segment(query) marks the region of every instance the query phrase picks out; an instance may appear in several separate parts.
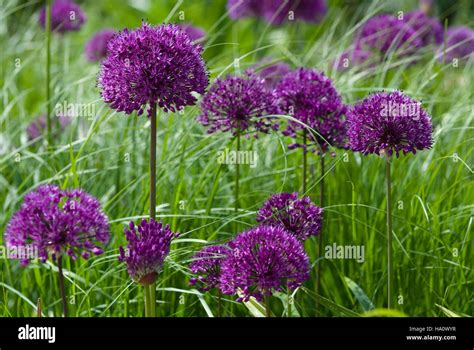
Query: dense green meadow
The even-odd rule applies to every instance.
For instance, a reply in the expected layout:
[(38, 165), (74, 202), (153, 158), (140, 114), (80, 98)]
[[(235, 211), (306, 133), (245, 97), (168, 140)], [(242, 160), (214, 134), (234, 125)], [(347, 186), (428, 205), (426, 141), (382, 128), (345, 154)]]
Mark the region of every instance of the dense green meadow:
[[(430, 46), (419, 52), (416, 58), (391, 57), (369, 69), (332, 70), (332, 61), (350, 45), (355, 32), (364, 20), (379, 12), (411, 11), (418, 6), (416, 1), (329, 2), (329, 12), (320, 24), (294, 23), (276, 28), (254, 18), (231, 21), (225, 11), (226, 0), (176, 1), (128, 1), (79, 1), (89, 18), (78, 33), (52, 34), (52, 103), (88, 104), (93, 116), (74, 119), (63, 132), (55, 136), (53, 149), (45, 148), (43, 137), (29, 142), (25, 131), (32, 119), (45, 112), (45, 32), (37, 25), (41, 1), (0, 0), (1, 103), (0, 107), (0, 245), (7, 223), (20, 206), (25, 195), (41, 184), (51, 183), (65, 188), (78, 186), (99, 199), (111, 225), (111, 239), (103, 255), (86, 260), (65, 260), (66, 286), (72, 316), (143, 317), (143, 291), (128, 276), (125, 265), (117, 260), (119, 246), (127, 245), (123, 232), (129, 221), (148, 216), (149, 180), (148, 176), (149, 118), (115, 112), (102, 102), (96, 82), (99, 65), (85, 61), (83, 46), (95, 31), (107, 27), (118, 29), (138, 27), (143, 18), (154, 24), (184, 20), (206, 29), (207, 37), (202, 43), (211, 82), (217, 77), (242, 73), (264, 57), (285, 61), (293, 67), (305, 66), (324, 71), (331, 78), (346, 104), (353, 104), (374, 91), (399, 89), (421, 102), (432, 118), (435, 143), (432, 149), (394, 159), (392, 165), (394, 249), (394, 292), (397, 302), (392, 310), (384, 310), (386, 302), (385, 162), (381, 157), (334, 149), (325, 156), (325, 170), (321, 175), (320, 156), (309, 154), (310, 175), (307, 193), (317, 205), (319, 200), (320, 182), (324, 180), (326, 191), (323, 231), (323, 246), (363, 246), (365, 260), (317, 258), (318, 239), (313, 237), (304, 242), (312, 264), (311, 278), (294, 293), (293, 316), (338, 316), (383, 315), (431, 316), (473, 315), (474, 311), (473, 237), (474, 155), (473, 62), (446, 65), (436, 59)], [(158, 122), (157, 217), (182, 234), (175, 241), (157, 283), (157, 316), (216, 316), (217, 293), (202, 293), (189, 285), (189, 263), (193, 253), (208, 242), (226, 242), (239, 232), (256, 225), (255, 212), (272, 193), (301, 191), (302, 149), (287, 149), (292, 141), (278, 132), (242, 139), (241, 150), (255, 151), (259, 158), (255, 167), (240, 165), (240, 211), (234, 212), (235, 165), (218, 164), (218, 154), (226, 148), (235, 149), (235, 141), (226, 133), (209, 134), (196, 120), (200, 110), (198, 104), (175, 114), (159, 112)], [(36, 316), (38, 298), (44, 316), (61, 315), (56, 264), (33, 262), (24, 268), (16, 260), (0, 259), (0, 316)], [(234, 297), (223, 296), (223, 316), (260, 316), (260, 305), (237, 303)], [(469, 1), (458, 2), (449, 9), (453, 24), (473, 27), (472, 14), (469, 21)], [(271, 309), (276, 316), (284, 315), (289, 298), (283, 294), (271, 298)], [(321, 291), (315, 294), (317, 263), (321, 264)]]

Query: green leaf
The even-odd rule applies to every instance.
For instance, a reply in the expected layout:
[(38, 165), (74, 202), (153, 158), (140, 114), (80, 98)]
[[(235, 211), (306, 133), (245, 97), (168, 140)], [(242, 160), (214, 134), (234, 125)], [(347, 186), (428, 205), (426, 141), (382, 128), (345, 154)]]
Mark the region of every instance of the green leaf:
[(371, 310), (375, 308), (372, 302), (368, 297), (360, 286), (348, 277), (344, 277), (346, 283), (348, 287), (352, 292), (358, 301), (363, 310), (363, 311), (367, 311)]

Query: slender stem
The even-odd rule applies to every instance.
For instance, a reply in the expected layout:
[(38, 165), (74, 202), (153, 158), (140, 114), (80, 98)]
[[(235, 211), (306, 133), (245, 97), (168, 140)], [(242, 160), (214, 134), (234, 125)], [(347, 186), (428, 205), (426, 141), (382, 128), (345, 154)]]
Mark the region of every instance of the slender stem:
[(265, 305), (266, 317), (269, 318), (271, 317), (270, 299), (270, 296), (266, 295), (265, 294), (264, 299)]
[(306, 194), (307, 174), (307, 148), (306, 150), (307, 144), (307, 131), (305, 128), (303, 131), (303, 180), (302, 178), (303, 184), (303, 194)]
[(150, 219), (156, 220), (156, 155), (157, 133), (157, 115), (156, 102), (151, 106), (150, 117), (151, 124), (150, 137)]
[(293, 302), (292, 298), (291, 291), (288, 287), (287, 294), (287, 317), (292, 317), (292, 304)]
[[(323, 253), (323, 234), (322, 229), (319, 234), (318, 243), (318, 254), (319, 260), (317, 268), (317, 273), (316, 277), (317, 281), (316, 291), (319, 295), (321, 284), (321, 265)], [(320, 199), (319, 204), (321, 208), (324, 208), (324, 193), (325, 187), (324, 188), (325, 165), (325, 161), (324, 154), (321, 154), (320, 159), (320, 168), (321, 174), (320, 183)]]
[(149, 289), (147, 285), (146, 285), (142, 288), (144, 288), (143, 293), (144, 291), (145, 314), (145, 317), (151, 317), (150, 304), (150, 299)]
[(222, 308), (222, 293), (219, 288), (217, 298), (218, 309), (217, 310), (217, 316), (218, 318), (222, 317), (222, 312), (221, 314)]
[(156, 292), (155, 283), (153, 283), (148, 286), (149, 290), (149, 301), (150, 313), (150, 317), (155, 317), (156, 315)]
[(45, 23), (46, 45), (46, 77), (45, 81), (46, 95), (46, 139), (48, 147), (52, 146), (52, 131), (51, 108), (51, 103), (50, 76), (51, 54), (51, 0), (46, 0), (46, 19)]
[(239, 187), (240, 167), (239, 161), (240, 145), (240, 129), (237, 130), (236, 139), (236, 167), (235, 188), (235, 201), (234, 203), (235, 207), (235, 211), (237, 214), (239, 208), (238, 204), (239, 194)]
[(59, 285), (62, 302), (63, 307), (63, 311), (64, 317), (68, 317), (68, 310), (67, 299), (65, 291), (64, 282), (64, 277), (62, 267), (62, 257), (60, 256), (59, 255), (57, 264), (59, 276)]
[(387, 275), (387, 284), (388, 288), (387, 295), (387, 307), (390, 308), (392, 307), (392, 218), (391, 214), (392, 210), (391, 197), (391, 168), (390, 157), (387, 153), (386, 158), (386, 190), (387, 212), (387, 216), (386, 220), (387, 224), (387, 262), (388, 266)]

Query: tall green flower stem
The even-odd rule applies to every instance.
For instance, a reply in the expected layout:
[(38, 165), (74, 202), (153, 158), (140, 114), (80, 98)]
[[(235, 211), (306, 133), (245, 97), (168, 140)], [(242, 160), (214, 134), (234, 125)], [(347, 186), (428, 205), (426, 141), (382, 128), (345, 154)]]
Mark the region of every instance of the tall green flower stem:
[[(155, 101), (150, 107), (150, 124), (151, 122), (150, 131), (150, 215), (150, 219), (156, 220), (156, 159), (157, 137), (157, 106)], [(154, 282), (144, 287), (145, 295), (146, 317), (155, 317), (155, 292), (156, 290)]]
[(66, 293), (65, 294), (64, 278), (62, 266), (62, 257), (60, 256), (59, 255), (57, 263), (59, 279), (59, 287), (62, 301), (63, 311), (64, 317), (68, 317), (68, 309)]
[(302, 186), (302, 190), (303, 194), (306, 194), (307, 174), (307, 148), (306, 150), (307, 144), (307, 131), (305, 128), (303, 131), (303, 175), (302, 182), (303, 182)]
[(45, 12), (46, 18), (45, 25), (46, 43), (45, 41), (46, 49), (46, 76), (45, 80), (46, 98), (46, 140), (48, 147), (52, 146), (52, 131), (51, 108), (51, 101), (50, 78), (51, 54), (51, 0), (46, 0), (46, 8)]
[(219, 288), (217, 295), (217, 302), (218, 306), (217, 311), (217, 317), (221, 317), (222, 315), (222, 293)]
[[(323, 230), (319, 233), (318, 242), (318, 255), (319, 261), (317, 266), (316, 285), (316, 291), (319, 295), (321, 284), (321, 264), (323, 253)], [(319, 204), (321, 208), (324, 208), (324, 194), (325, 188), (324, 184), (325, 168), (325, 154), (321, 152), (320, 159), (320, 175), (321, 175), (319, 184), (320, 186), (320, 193)]]
[(266, 316), (267, 318), (271, 317), (270, 299), (270, 298), (269, 294), (264, 296), (265, 308)]
[(241, 144), (240, 139), (241, 134), (240, 129), (237, 129), (236, 140), (236, 166), (235, 187), (235, 199), (234, 203), (235, 207), (235, 213), (237, 213), (239, 208), (238, 204), (239, 196), (239, 183), (240, 171), (239, 156)]
[(386, 219), (387, 227), (387, 288), (387, 307), (390, 308), (392, 307), (392, 278), (393, 274), (392, 255), (392, 214), (391, 191), (391, 163), (390, 156), (388, 153), (385, 155), (386, 161), (386, 193), (387, 215)]

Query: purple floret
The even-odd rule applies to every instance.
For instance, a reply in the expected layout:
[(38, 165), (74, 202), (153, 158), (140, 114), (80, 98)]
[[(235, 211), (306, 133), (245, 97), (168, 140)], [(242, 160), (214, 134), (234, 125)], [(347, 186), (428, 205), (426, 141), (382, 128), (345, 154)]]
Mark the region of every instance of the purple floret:
[(85, 47), (85, 54), (88, 60), (92, 62), (100, 61), (107, 56), (107, 45), (110, 39), (111, 39), (118, 33), (112, 29), (105, 29), (96, 33), (88, 42)]
[[(85, 14), (79, 6), (71, 0), (54, 0), (51, 6), (51, 30), (55, 32), (62, 33), (70, 31), (78, 31), (82, 26), (85, 22), (86, 18)], [(43, 7), (40, 12), (39, 19), (40, 25), (45, 29), (46, 17), (46, 9), (47, 8)]]
[(278, 124), (266, 116), (272, 114), (274, 109), (272, 92), (266, 87), (265, 80), (252, 72), (248, 72), (243, 76), (229, 76), (224, 79), (220, 78), (215, 81), (201, 102), (201, 113), (198, 120), (201, 124), (208, 127), (208, 133), (213, 133), (218, 131), (235, 133), (240, 132), (255, 133), (259, 132), (268, 133), (270, 130), (278, 128)]
[(310, 197), (304, 197), (298, 200), (298, 193), (279, 193), (270, 197), (257, 212), (257, 216), (256, 221), (265, 225), (280, 226), (299, 240), (303, 241), (311, 236), (315, 236), (319, 234), (322, 228), (323, 212), (324, 210), (312, 203)]
[(258, 64), (255, 65), (256, 72), (260, 77), (264, 79), (266, 84), (267, 88), (273, 89), (281, 79), (284, 76), (292, 70), (289, 65), (283, 62), (271, 63), (272, 59), (266, 58), (261, 60)]
[(208, 84), (208, 78), (204, 61), (201, 56), (202, 52), (202, 47), (193, 43), (190, 37), (181, 30), (177, 25), (167, 24), (155, 27), (144, 22), (140, 28), (133, 30), (125, 29), (110, 40), (108, 44), (108, 54), (102, 65), (98, 80), (98, 84), (103, 98), (113, 109), (130, 114), (134, 111), (142, 114), (146, 105), (151, 105), (155, 103), (166, 112), (175, 112), (187, 105), (194, 105), (197, 101), (193, 93), (203, 94)]
[(229, 252), (229, 248), (221, 245), (214, 245), (205, 247), (199, 251), (193, 256), (193, 260), (190, 264), (189, 267), (192, 273), (197, 276), (190, 279), (190, 285), (199, 285), (199, 291), (207, 291), (213, 288), (218, 288), (221, 271), (221, 263), (227, 256)]
[(398, 157), (400, 151), (406, 154), (410, 152), (414, 153), (418, 150), (429, 149), (433, 143), (431, 118), (421, 105), (421, 103), (398, 91), (388, 93), (382, 92), (373, 94), (349, 109), (348, 114), (349, 129), (348, 134), (351, 149), (366, 154), (370, 153), (391, 155), (395, 152)]
[(432, 44), (439, 44), (443, 42), (443, 27), (438, 19), (431, 17), (427, 16), (424, 12), (420, 10), (409, 12), (404, 16), (404, 23), (409, 26), (415, 31), (414, 36), (420, 40), (422, 46), (426, 46)]
[[(473, 57), (474, 49), (474, 31), (470, 28), (463, 26), (457, 27), (452, 27), (448, 29), (446, 36), (446, 61), (449, 62), (455, 59), (468, 59), (469, 57)], [(443, 58), (443, 46), (441, 45), (438, 51), (439, 58), (442, 60)]]
[(181, 29), (183, 31), (189, 36), (192, 41), (196, 41), (201, 39), (205, 37), (206, 36), (206, 32), (202, 28), (194, 26), (188, 23), (181, 23), (177, 24)]
[(231, 295), (240, 294), (238, 301), (248, 301), (252, 296), (261, 301), (264, 296), (269, 296), (276, 292), (288, 289), (293, 290), (303, 284), (309, 277), (309, 259), (304, 250), (302, 243), (282, 228), (263, 225), (249, 230), (238, 235), (234, 240), (229, 243), (229, 247), (232, 249), (227, 258), (222, 262), (221, 269), (220, 287), (223, 293)]
[(148, 285), (155, 282), (166, 258), (170, 251), (170, 246), (172, 239), (176, 238), (178, 234), (171, 231), (169, 225), (165, 225), (152, 219), (148, 221), (143, 219), (137, 227), (132, 220), (129, 224), (129, 227), (124, 230), (128, 245), (126, 250), (122, 247), (119, 248), (119, 260), (126, 262), (128, 272), (134, 281), (143, 285)]
[[(27, 130), (28, 139), (33, 140), (43, 135), (47, 127), (46, 122), (46, 114), (43, 114), (35, 119), (28, 125)], [(54, 118), (58, 118), (60, 129), (61, 131), (65, 129), (65, 127), (71, 123), (72, 118), (68, 116), (64, 116), (60, 115), (61, 116), (54, 116)], [(52, 126), (54, 130), (56, 120), (52, 119)]]
[[(51, 253), (54, 260), (64, 254), (68, 254), (75, 260), (79, 255), (86, 259), (92, 254), (97, 255), (102, 253), (102, 248), (109, 240), (109, 231), (108, 218), (101, 210), (99, 201), (95, 198), (80, 189), (63, 190), (53, 185), (45, 185), (26, 195), (20, 210), (13, 216), (6, 229), (5, 240), (8, 246), (15, 247), (25, 247), (30, 245), (36, 248), (41, 261), (46, 261)], [(30, 259), (23, 259), (22, 264), (28, 264)]]

